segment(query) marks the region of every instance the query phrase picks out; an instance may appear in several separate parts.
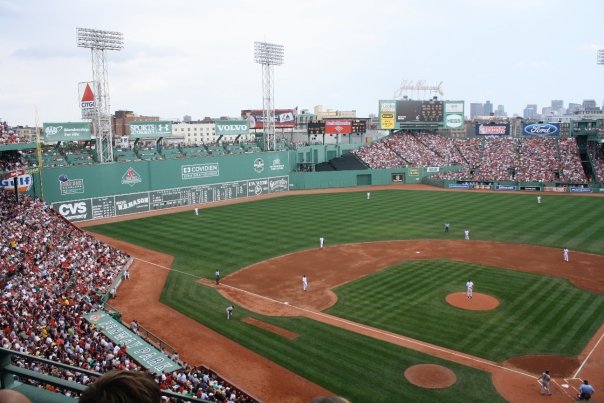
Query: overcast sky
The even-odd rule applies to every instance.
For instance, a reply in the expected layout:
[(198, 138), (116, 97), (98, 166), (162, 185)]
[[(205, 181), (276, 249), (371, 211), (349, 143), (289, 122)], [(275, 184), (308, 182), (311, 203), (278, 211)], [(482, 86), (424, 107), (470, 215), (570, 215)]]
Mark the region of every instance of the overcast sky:
[(467, 0), (295, 1), (212, 1), (176, 0), (166, 1), (0, 0), (0, 117), (11, 125), (34, 124), (36, 109), (41, 122), (78, 120), (80, 116), (77, 82), (92, 80), (91, 51), (76, 46), (76, 26), (124, 32), (125, 45), (121, 52), (108, 51), (111, 111), (122, 109), (163, 118), (238, 116), (241, 109), (262, 108), (262, 68), (253, 61), (253, 41), (265, 41), (285, 45), (285, 65), (275, 67), (275, 107), (312, 109), (316, 105), (335, 110), (355, 110), (361, 118), (377, 112), (379, 99), (391, 99), (404, 80), (422, 80), (434, 86), (442, 81), (443, 99), (465, 100), (467, 116), (470, 103), (490, 101), (496, 106), (502, 103), (510, 116), (531, 103), (547, 107), (552, 99), (563, 99), (565, 104), (594, 98), (600, 106), (604, 98), (604, 66), (596, 65), (596, 50), (604, 47), (603, 0)]

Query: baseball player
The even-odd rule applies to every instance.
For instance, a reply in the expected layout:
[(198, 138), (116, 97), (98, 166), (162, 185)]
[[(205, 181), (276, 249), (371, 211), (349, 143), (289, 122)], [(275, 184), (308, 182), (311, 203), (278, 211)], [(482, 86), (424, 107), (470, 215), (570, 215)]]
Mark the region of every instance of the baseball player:
[(537, 196), (537, 203), (540, 204), (541, 204), (541, 196)]
[(469, 280), (466, 283), (466, 294), (468, 299), (471, 299), (473, 295), (473, 288), (474, 284), (471, 279), (467, 279)]
[(302, 283), (303, 291), (306, 292), (308, 287), (308, 280), (306, 275), (304, 274), (302, 277)]
[(444, 232), (447, 233), (449, 232), (449, 229), (450, 225), (447, 221), (444, 225)]
[(547, 394), (548, 396), (552, 396), (551, 395), (550, 385), (551, 377), (549, 373), (549, 370), (545, 370), (541, 375), (538, 379), (539, 379), (541, 386), (540, 392), (542, 396), (543, 395)]
[(565, 247), (563, 250), (563, 260), (566, 262), (570, 261), (569, 260), (569, 249)]
[(370, 192), (367, 192), (366, 197), (367, 195), (367, 200), (370, 200), (371, 194)]
[(232, 316), (234, 310), (234, 306), (233, 305), (229, 305), (226, 309), (227, 316), (227, 320), (230, 320)]
[(323, 248), (324, 244), (324, 237), (321, 236), (320, 239), (320, 248)]
[(470, 238), (470, 232), (467, 228), (464, 232), (464, 238), (465, 240), (469, 240)]
[(199, 214), (199, 208), (196, 207), (194, 210), (195, 211), (195, 215), (198, 216)]
[(217, 269), (215, 273), (215, 277), (216, 285), (219, 285), (220, 277), (220, 271)]

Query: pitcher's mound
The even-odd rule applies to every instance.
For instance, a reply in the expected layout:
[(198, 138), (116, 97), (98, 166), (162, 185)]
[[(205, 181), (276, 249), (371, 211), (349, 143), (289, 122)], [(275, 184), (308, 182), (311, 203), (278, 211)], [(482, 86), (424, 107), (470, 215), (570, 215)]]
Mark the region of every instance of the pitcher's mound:
[(486, 310), (491, 310), (497, 308), (499, 305), (499, 300), (492, 296), (485, 294), (474, 292), (472, 298), (467, 298), (466, 293), (464, 292), (455, 292), (457, 293), (452, 293), (446, 296), (446, 302), (453, 306), (463, 309), (479, 311)]
[(456, 382), (456, 376), (454, 372), (446, 367), (434, 364), (419, 364), (407, 368), (404, 373), (406, 379), (411, 383), (417, 386), (430, 389), (440, 389), (449, 387)]

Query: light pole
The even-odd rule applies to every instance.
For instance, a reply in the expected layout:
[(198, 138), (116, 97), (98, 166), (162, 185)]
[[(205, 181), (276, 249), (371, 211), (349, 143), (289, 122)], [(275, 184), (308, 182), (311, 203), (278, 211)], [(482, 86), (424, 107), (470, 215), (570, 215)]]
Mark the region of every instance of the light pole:
[(599, 49), (597, 53), (597, 64), (600, 65), (604, 65), (604, 49)]
[(283, 45), (274, 44), (265, 42), (254, 42), (254, 62), (262, 65), (263, 108), (263, 131), (265, 151), (272, 151), (276, 150), (275, 131), (274, 90), (274, 75), (273, 73), (275, 65), (282, 65), (284, 62), (284, 49)]
[(95, 90), (96, 106), (93, 121), (94, 132), (96, 136), (96, 143), (98, 160), (102, 163), (107, 162), (113, 162), (113, 140), (112, 136), (110, 104), (108, 85), (108, 72), (106, 62), (105, 50), (122, 50), (124, 41), (122, 33), (118, 32), (84, 28), (76, 28), (77, 34), (77, 46), (91, 49), (93, 79)]

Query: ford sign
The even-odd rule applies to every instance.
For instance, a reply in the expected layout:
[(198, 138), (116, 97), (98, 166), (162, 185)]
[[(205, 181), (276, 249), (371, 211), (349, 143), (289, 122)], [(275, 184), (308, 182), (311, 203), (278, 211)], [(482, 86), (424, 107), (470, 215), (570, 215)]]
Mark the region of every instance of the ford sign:
[(555, 136), (559, 135), (560, 128), (558, 124), (545, 123), (543, 124), (529, 124), (524, 126), (523, 130), (523, 134), (529, 136)]

